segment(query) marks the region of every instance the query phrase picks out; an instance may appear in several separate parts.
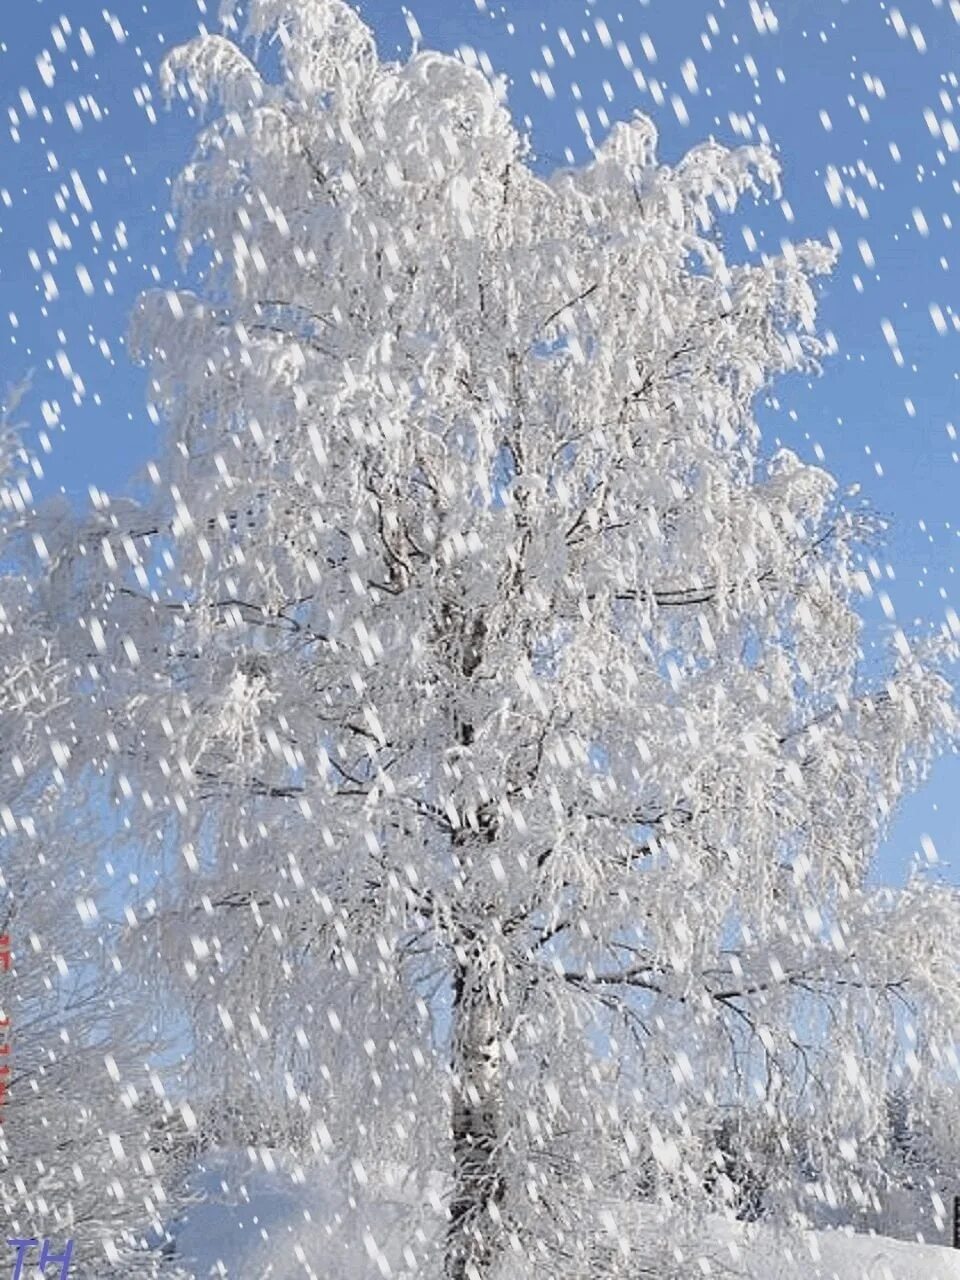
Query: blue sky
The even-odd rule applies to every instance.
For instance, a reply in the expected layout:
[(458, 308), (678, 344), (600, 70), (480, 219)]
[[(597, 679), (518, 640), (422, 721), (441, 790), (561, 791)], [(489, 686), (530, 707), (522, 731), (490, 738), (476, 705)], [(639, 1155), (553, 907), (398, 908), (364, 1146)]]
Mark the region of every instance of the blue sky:
[[(960, 415), (960, 305), (955, 288), (960, 248), (960, 3), (934, 0), (655, 0), (414, 0), (412, 24), (399, 0), (367, 0), (360, 6), (387, 56), (410, 49), (411, 26), (427, 45), (451, 51), (466, 45), (508, 77), (513, 115), (530, 130), (537, 162), (545, 168), (583, 158), (612, 122), (640, 108), (655, 116), (667, 162), (709, 134), (730, 143), (769, 137), (782, 153), (787, 206), (746, 212), (727, 223), (731, 253), (778, 246), (779, 238), (836, 237), (841, 263), (823, 291), (821, 321), (835, 336), (840, 350), (813, 386), (798, 378), (783, 384), (761, 416), (771, 444), (778, 438), (826, 465), (893, 523), (876, 569), (896, 611), (896, 623), (872, 610), (871, 627), (879, 630), (960, 609), (955, 571), (960, 530)], [(14, 382), (33, 370), (33, 390), (23, 412), (50, 437), (39, 494), (63, 487), (79, 502), (91, 487), (122, 489), (156, 451), (156, 432), (145, 411), (143, 373), (128, 362), (123, 342), (127, 316), (140, 289), (175, 276), (166, 217), (170, 179), (189, 155), (194, 124), (181, 107), (168, 111), (157, 94), (156, 71), (166, 49), (216, 21), (216, 0), (86, 0), (14, 0), (0, 12), (0, 380)], [(960, 761), (950, 758), (900, 816), (879, 864), (881, 877), (898, 880), (926, 832), (960, 882)]]

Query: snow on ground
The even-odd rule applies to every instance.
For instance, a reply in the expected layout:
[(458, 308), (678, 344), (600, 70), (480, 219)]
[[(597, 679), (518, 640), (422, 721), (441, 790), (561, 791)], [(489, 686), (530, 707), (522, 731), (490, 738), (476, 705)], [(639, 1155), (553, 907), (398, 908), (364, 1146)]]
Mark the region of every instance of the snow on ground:
[[(299, 1172), (286, 1169), (267, 1152), (255, 1166), (245, 1155), (230, 1153), (208, 1160), (195, 1185), (208, 1199), (193, 1208), (177, 1232), (178, 1260), (199, 1280), (217, 1277), (247, 1280), (422, 1280), (431, 1240), (437, 1239), (443, 1183), (439, 1175), (426, 1187), (416, 1188), (395, 1171), (386, 1171), (375, 1184), (350, 1179), (353, 1194), (331, 1190), (346, 1180), (332, 1168)], [(847, 1235), (837, 1230), (787, 1234), (707, 1218), (700, 1255), (691, 1258), (691, 1274), (735, 1280), (960, 1280), (960, 1253), (934, 1246), (911, 1244), (881, 1236)]]
[[(767, 1228), (758, 1231), (756, 1240), (742, 1249), (740, 1259), (735, 1261), (733, 1274), (751, 1280), (960, 1280), (960, 1253), (939, 1247), (906, 1243), (883, 1236), (847, 1235), (838, 1231), (807, 1232), (801, 1237), (781, 1235)], [(725, 1231), (721, 1225), (718, 1236)], [(728, 1259), (733, 1251), (727, 1250)]]
[(442, 1212), (443, 1179), (438, 1176), (425, 1187), (412, 1186), (400, 1173), (387, 1171), (372, 1185), (350, 1176), (335, 1167), (312, 1169), (305, 1175), (281, 1166), (281, 1160), (261, 1151), (259, 1167), (242, 1154), (225, 1154), (208, 1159), (195, 1187), (209, 1199), (191, 1210), (177, 1232), (178, 1258), (200, 1280), (210, 1276), (254, 1280), (409, 1280), (420, 1277), (431, 1240), (435, 1240)]

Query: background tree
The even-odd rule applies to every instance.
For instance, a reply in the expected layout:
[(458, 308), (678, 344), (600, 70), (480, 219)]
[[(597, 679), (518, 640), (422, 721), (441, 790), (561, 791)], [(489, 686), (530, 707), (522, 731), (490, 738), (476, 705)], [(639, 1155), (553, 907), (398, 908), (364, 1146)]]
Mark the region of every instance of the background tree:
[[(884, 1121), (889, 1082), (953, 1070), (959, 918), (953, 892), (917, 881), (898, 892), (871, 889), (867, 873), (891, 812), (957, 727), (941, 664), (956, 648), (950, 635), (909, 640), (897, 631), (889, 656), (864, 668), (857, 595), (870, 592), (856, 553), (869, 528), (843, 506), (831, 477), (787, 451), (765, 454), (752, 405), (773, 378), (814, 369), (828, 347), (815, 334), (814, 276), (831, 267), (830, 251), (810, 242), (741, 265), (725, 258), (714, 218), (777, 186), (777, 165), (768, 150), (700, 145), (673, 167), (658, 162), (650, 120), (615, 125), (589, 164), (542, 178), (531, 169), (496, 84), (451, 58), (421, 52), (402, 64), (379, 61), (370, 32), (342, 0), (250, 0), (246, 52), (228, 3), (225, 37), (207, 36), (170, 56), (167, 87), (223, 112), (205, 126), (175, 192), (190, 287), (145, 296), (133, 329), (168, 436), (149, 517), (108, 537), (97, 605), (103, 748), (136, 843), (157, 850), (149, 910), (138, 913), (131, 941), (190, 1004), (200, 1053), (194, 1088), (239, 1098), (266, 1140), (311, 1147), (348, 1184), (389, 1148), (423, 1181), (437, 1168), (451, 1175), (445, 1238), (412, 1232), (405, 1257), (410, 1274), (470, 1277), (668, 1274), (650, 1251), (651, 1214), (635, 1198), (642, 1184), (667, 1214), (698, 1206), (717, 1168), (717, 1114), (759, 1111), (775, 1137), (745, 1156), (780, 1220), (863, 1190), (851, 1170)], [(797, 1131), (812, 1135), (808, 1159), (779, 1161)], [(277, 80), (256, 69), (267, 40), (280, 52)]]
[(5, 1221), (4, 1237), (49, 1238), (55, 1255), (73, 1238), (71, 1276), (156, 1277), (163, 1261), (148, 1245), (180, 1202), (186, 1129), (177, 1114), (177, 1129), (161, 1140), (154, 1091), (164, 1087), (150, 1064), (160, 1044), (155, 1014), (139, 1005), (137, 989), (115, 957), (109, 915), (118, 895), (109, 893), (100, 847), (102, 801), (88, 754), (91, 673), (80, 664), (90, 641), (79, 629), (69, 565), (81, 560), (83, 529), (68, 511), (52, 506), (35, 510), (29, 480), (39, 465), (13, 420), (21, 392), (13, 392), (0, 419), (0, 870), (0, 929), (12, 946), (9, 971), (0, 972), (0, 1002), (10, 1025), (3, 1032), (6, 1096), (0, 1116), (0, 1199)]

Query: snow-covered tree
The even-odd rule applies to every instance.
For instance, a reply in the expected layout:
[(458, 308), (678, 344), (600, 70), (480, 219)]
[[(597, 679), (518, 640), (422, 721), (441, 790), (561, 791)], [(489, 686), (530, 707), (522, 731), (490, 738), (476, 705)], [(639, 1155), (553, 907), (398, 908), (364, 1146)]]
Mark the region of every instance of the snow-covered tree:
[(0, 423), (0, 931), (11, 948), (0, 971), (4, 1099), (0, 1117), (0, 1197), (7, 1237), (48, 1239), (55, 1254), (73, 1239), (70, 1273), (79, 1277), (155, 1277), (165, 1265), (144, 1234), (159, 1231), (177, 1204), (184, 1126), (165, 1136), (154, 1088), (163, 1088), (158, 1074), (150, 1072), (151, 1055), (159, 1046), (154, 1017), (138, 1003), (136, 986), (112, 963), (110, 922), (100, 911), (113, 905), (105, 889), (96, 782), (85, 750), (91, 674), (81, 664), (87, 644), (61, 570), (80, 557), (81, 526), (65, 509), (35, 508), (30, 482), (35, 462), (12, 418), (19, 395), (10, 395)]
[(672, 1263), (646, 1243), (651, 1211), (743, 1204), (725, 1147), (749, 1128), (760, 1137), (737, 1157), (781, 1221), (823, 1201), (856, 1203), (893, 1082), (916, 1093), (954, 1068), (960, 921), (955, 894), (917, 880), (898, 892), (875, 890), (867, 877), (891, 813), (958, 727), (943, 668), (954, 638), (893, 633), (889, 654), (865, 665), (858, 599), (872, 588), (857, 556), (869, 529), (823, 470), (763, 447), (753, 407), (774, 378), (815, 369), (830, 345), (816, 335), (814, 276), (830, 269), (832, 252), (809, 242), (742, 264), (725, 257), (716, 219), (778, 187), (778, 164), (765, 148), (698, 145), (674, 166), (658, 162), (651, 120), (615, 124), (589, 163), (545, 177), (535, 171), (496, 84), (462, 62), (427, 51), (398, 64), (379, 60), (370, 31), (343, 0), (249, 0), (243, 30), (227, 3), (224, 30), (176, 50), (165, 66), (167, 88), (214, 112), (175, 191), (188, 281), (142, 299), (132, 334), (168, 437), (149, 515), (108, 539), (98, 617), (102, 766), (111, 768), (134, 839), (156, 849), (157, 884), (130, 937), (150, 965), (160, 957), (194, 1013), (198, 1089), (235, 1101), (238, 1139), (312, 1149), (347, 1184), (387, 1157), (421, 1176), (449, 1174), (445, 1237), (411, 1229), (404, 1256), (411, 1276), (666, 1276)]

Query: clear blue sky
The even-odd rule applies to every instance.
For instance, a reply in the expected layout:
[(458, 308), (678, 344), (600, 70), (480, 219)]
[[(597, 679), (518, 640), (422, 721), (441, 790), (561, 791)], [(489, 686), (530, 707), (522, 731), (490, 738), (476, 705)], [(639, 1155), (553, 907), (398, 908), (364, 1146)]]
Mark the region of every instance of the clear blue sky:
[[(775, 247), (781, 237), (839, 237), (841, 263), (824, 292), (820, 319), (836, 336), (840, 351), (813, 387), (797, 379), (778, 388), (778, 405), (762, 412), (767, 432), (826, 465), (894, 522), (879, 568), (901, 624), (960, 608), (955, 572), (960, 515), (958, 366), (960, 302), (955, 292), (960, 251), (960, 28), (946, 0), (744, 0), (416, 0), (410, 5), (427, 45), (450, 51), (469, 45), (509, 78), (511, 107), (520, 123), (526, 118), (540, 165), (548, 168), (588, 154), (585, 130), (597, 141), (611, 122), (640, 107), (656, 117), (666, 161), (709, 134), (731, 143), (768, 134), (781, 151), (789, 209), (750, 211), (727, 226), (732, 252), (745, 255), (751, 231), (761, 247)], [(166, 48), (195, 33), (201, 20), (215, 28), (217, 0), (114, 0), (106, 12), (101, 0), (9, 0), (0, 11), (0, 380), (12, 383), (33, 370), (33, 391), (26, 410), (37, 427), (46, 401), (51, 449), (38, 493), (62, 486), (80, 502), (91, 484), (116, 492), (152, 456), (157, 440), (144, 409), (144, 374), (129, 364), (123, 344), (127, 316), (139, 289), (176, 275), (165, 218), (171, 177), (189, 154), (194, 125), (181, 107), (168, 111), (156, 92), (156, 70)], [(960, 882), (960, 760), (943, 760), (926, 791), (906, 805), (881, 860), (881, 876), (898, 880), (926, 832)], [(387, 55), (410, 48), (410, 32), (400, 0), (365, 0), (361, 7)], [(891, 626), (877, 610), (871, 626)]]

